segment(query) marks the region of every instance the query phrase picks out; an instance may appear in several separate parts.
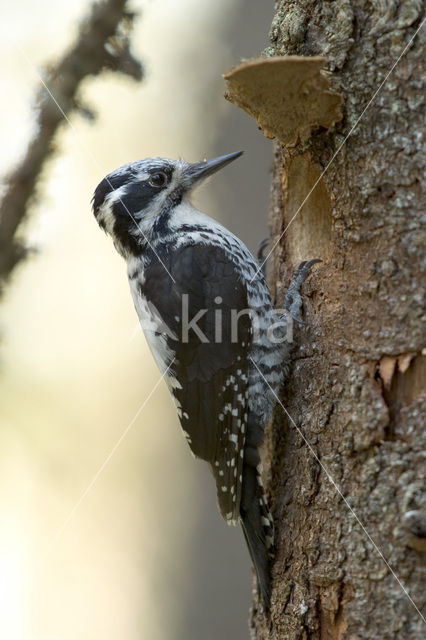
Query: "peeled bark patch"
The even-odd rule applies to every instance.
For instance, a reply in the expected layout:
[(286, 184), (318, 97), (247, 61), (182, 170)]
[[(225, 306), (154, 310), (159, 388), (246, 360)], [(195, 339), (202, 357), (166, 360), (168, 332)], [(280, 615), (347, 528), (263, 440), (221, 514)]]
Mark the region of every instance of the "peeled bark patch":
[(321, 174), (321, 167), (311, 161), (311, 153), (307, 152), (286, 160), (282, 176), (283, 229), (287, 235), (287, 254), (289, 263), (296, 266), (303, 260), (314, 258), (328, 259), (331, 248), (332, 212), (332, 203), (326, 186)]
[(342, 118), (340, 107), (342, 102), (340, 94), (330, 90), (329, 77), (323, 69), (326, 59), (321, 57), (285, 56), (270, 58), (255, 58), (242, 63), (226, 72), (224, 76), (226, 87), (225, 98), (240, 107), (256, 119), (265, 136), (269, 138), (277, 137), (284, 146), (294, 146), (299, 142), (304, 143), (309, 139), (312, 130), (320, 127), (329, 128)]

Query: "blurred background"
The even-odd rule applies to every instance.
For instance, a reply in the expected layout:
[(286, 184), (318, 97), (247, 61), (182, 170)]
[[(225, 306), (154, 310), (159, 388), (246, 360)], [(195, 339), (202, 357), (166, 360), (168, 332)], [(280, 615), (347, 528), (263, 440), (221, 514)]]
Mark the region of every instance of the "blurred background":
[[(146, 77), (140, 85), (114, 73), (85, 81), (83, 97), (98, 113), (94, 125), (77, 116), (59, 132), (59, 152), (45, 170), (26, 238), (41, 251), (18, 268), (1, 304), (0, 445), (0, 640), (137, 640), (249, 638), (247, 623), (252, 584), (250, 562), (240, 529), (228, 527), (217, 512), (214, 482), (205, 464), (194, 460), (181, 433), (175, 410), (163, 381), (152, 391), (160, 377), (138, 326), (129, 291), (124, 263), (95, 222), (89, 205), (93, 190), (106, 173), (127, 162), (146, 156), (182, 157), (193, 162), (243, 148), (245, 155), (216, 176), (196, 194), (196, 205), (235, 231), (254, 252), (267, 233), (267, 214), (272, 147), (249, 117), (224, 100), (222, 73), (245, 57), (257, 55), (266, 47), (274, 0), (146, 0), (134, 1), (133, 7), (140, 12), (132, 39), (133, 51), (145, 65)], [(3, 104), (1, 131), (0, 171), (5, 174), (20, 158), (33, 131), (33, 98), (42, 65), (58, 56), (76, 36), (77, 23), (89, 10), (88, 0), (65, 3), (23, 0), (3, 6), (1, 29)]]

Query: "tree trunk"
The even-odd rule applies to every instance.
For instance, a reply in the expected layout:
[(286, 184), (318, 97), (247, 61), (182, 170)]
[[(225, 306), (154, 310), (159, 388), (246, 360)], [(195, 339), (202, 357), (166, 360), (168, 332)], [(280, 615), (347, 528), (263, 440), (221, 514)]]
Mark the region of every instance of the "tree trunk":
[[(376, 2), (356, 1), (281, 0), (277, 5), (267, 55), (326, 56), (333, 87), (343, 95), (343, 120), (330, 131), (314, 131), (309, 143), (286, 149), (277, 143), (271, 212), (272, 240), (278, 239), (319, 177), (318, 185), (273, 250), (271, 281), (278, 305), (295, 266), (302, 260), (320, 257), (323, 261), (303, 288), (305, 326), (296, 332), (293, 366), (281, 397), (284, 409), (278, 406), (266, 440), (266, 474), (276, 526), (277, 557), (273, 568), (273, 592), (270, 618), (255, 605), (252, 617), (252, 637), (261, 639), (384, 639), (420, 640), (426, 631), (421, 615), (424, 586), (421, 581), (426, 531), (425, 503), (421, 483), (424, 446), (421, 429), (425, 400), (424, 314), (421, 297), (425, 233), (421, 228), (421, 183), (424, 160), (420, 150), (424, 94), (420, 80), (423, 28), (403, 52), (422, 22), (421, 0)], [(319, 178), (361, 114), (362, 118), (324, 174)], [(386, 76), (404, 51), (396, 67)]]

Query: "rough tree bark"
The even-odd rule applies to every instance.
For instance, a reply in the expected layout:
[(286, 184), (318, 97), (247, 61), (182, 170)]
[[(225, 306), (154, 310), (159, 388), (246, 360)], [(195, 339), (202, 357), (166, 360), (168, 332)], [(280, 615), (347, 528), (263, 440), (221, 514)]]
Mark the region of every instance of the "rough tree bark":
[[(325, 468), (421, 611), (424, 595), (425, 501), (421, 483), (424, 458), (421, 427), (425, 406), (425, 351), (421, 284), (425, 265), (425, 231), (421, 229), (421, 185), (425, 161), (421, 146), (424, 93), (421, 83), (421, 57), (424, 32), (422, 27), (274, 251), (271, 279), (277, 302), (282, 303), (284, 289), (298, 261), (315, 257), (324, 260), (304, 288), (306, 327), (298, 332), (294, 364), (281, 401), (311, 446), (312, 451), (280, 406), (266, 438), (266, 473), (276, 525), (277, 556), (274, 568), (271, 617), (254, 605), (252, 619), (252, 637), (260, 639), (384, 639), (421, 640), (426, 630), (420, 615), (325, 473)], [(326, 56), (334, 88), (343, 94), (343, 119), (331, 132), (315, 131), (308, 144), (287, 148), (276, 145), (271, 222), (273, 239), (277, 239), (422, 22), (424, 9), (420, 0), (371, 2), (367, 0), (281, 0), (277, 5), (267, 55)]]

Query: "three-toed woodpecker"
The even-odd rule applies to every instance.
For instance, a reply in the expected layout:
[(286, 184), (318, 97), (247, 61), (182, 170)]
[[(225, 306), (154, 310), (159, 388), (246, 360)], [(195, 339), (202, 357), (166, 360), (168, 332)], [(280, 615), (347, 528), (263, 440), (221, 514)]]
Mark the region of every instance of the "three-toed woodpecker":
[[(278, 392), (289, 363), (289, 345), (285, 338), (285, 322), (275, 311), (266, 282), (254, 258), (241, 240), (217, 222), (194, 208), (189, 200), (191, 190), (202, 180), (241, 155), (238, 151), (212, 160), (192, 164), (180, 159), (149, 158), (127, 164), (108, 175), (96, 188), (93, 200), (93, 210), (98, 223), (112, 238), (117, 251), (125, 258), (133, 301), (150, 348), (175, 402), (183, 431), (194, 455), (207, 461), (215, 478), (220, 511), (229, 524), (241, 523), (258, 579), (261, 594), (266, 607), (270, 602), (270, 566), (274, 544), (273, 521), (262, 484), (258, 448), (261, 443), (265, 424), (271, 416)], [(296, 318), (300, 302), (298, 288), (309, 272), (312, 261), (301, 266), (287, 298), (289, 310)]]

